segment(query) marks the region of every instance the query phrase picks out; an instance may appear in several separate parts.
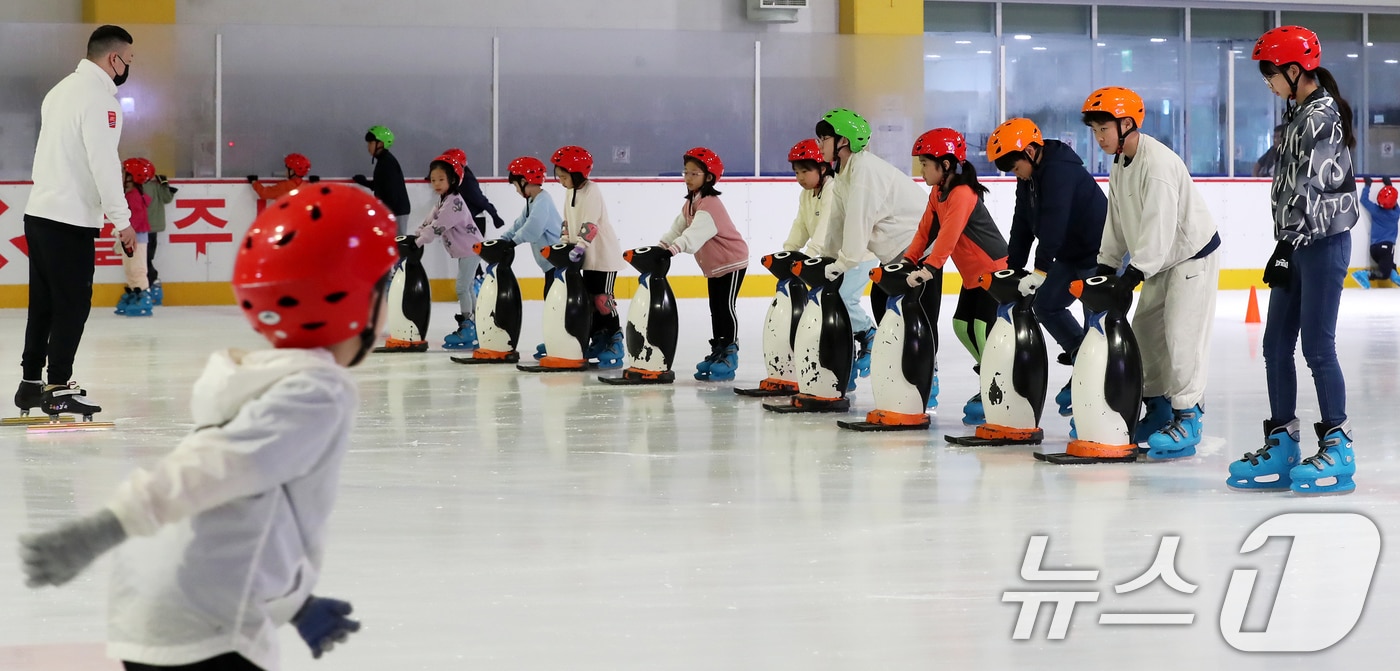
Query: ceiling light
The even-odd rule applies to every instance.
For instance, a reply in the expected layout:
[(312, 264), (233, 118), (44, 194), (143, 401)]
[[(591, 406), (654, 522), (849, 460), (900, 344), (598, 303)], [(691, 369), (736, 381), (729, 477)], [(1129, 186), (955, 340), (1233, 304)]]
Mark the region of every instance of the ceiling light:
[(973, 43), (969, 40), (958, 40), (954, 43), (960, 45), (967, 45)]
[(1167, 41), (1165, 38), (1150, 38), (1150, 42), (1155, 43), (1163, 43)]
[(1014, 34), (1014, 39), (1023, 41), (1032, 39), (1032, 35), (1022, 34)]

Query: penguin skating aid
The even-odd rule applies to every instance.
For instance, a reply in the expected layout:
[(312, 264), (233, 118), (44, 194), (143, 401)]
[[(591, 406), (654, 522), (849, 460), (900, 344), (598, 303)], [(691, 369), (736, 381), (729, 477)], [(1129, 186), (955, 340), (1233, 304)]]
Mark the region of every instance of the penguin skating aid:
[(674, 382), (675, 374), (671, 368), (678, 338), (678, 317), (675, 298), (667, 278), (672, 256), (669, 250), (655, 245), (626, 251), (623, 258), (641, 273), (637, 292), (631, 300), (625, 329), (626, 367), (619, 378), (599, 376), (601, 382), (616, 385), (668, 384)]
[(946, 436), (947, 442), (962, 446), (1002, 446), (1042, 443), (1044, 433), (1039, 424), (1046, 398), (1048, 381), (1048, 360), (1043, 333), (1033, 313), (1034, 293), (1021, 294), (1021, 281), (1029, 273), (1018, 269), (1006, 269), (983, 275), (978, 281), (998, 303), (997, 317), (987, 338), (979, 371), (981, 395), (986, 421), (977, 427), (973, 436)]
[(889, 297), (886, 311), (875, 333), (871, 359), (872, 391), (876, 407), (862, 422), (838, 421), (838, 427), (859, 431), (926, 430), (930, 424), (926, 409), (931, 388), (936, 354), (932, 330), (920, 302), (924, 291), (937, 291), (938, 285), (925, 284), (910, 288), (908, 276), (920, 266), (905, 259), (899, 262), (872, 269), (870, 277)]
[(422, 250), (413, 236), (398, 236), (395, 243), (401, 259), (396, 266), (390, 285), (387, 304), (388, 314), (387, 324), (389, 336), (384, 345), (372, 351), (378, 353), (425, 352), (429, 348), (426, 333), (431, 307), (431, 294), (427, 274), (422, 265)]
[(834, 263), (834, 259), (823, 257), (794, 263), (792, 272), (808, 285), (808, 302), (804, 309), (794, 342), (795, 373), (798, 377), (799, 393), (792, 397), (791, 403), (764, 403), (764, 409), (778, 413), (845, 412), (850, 409), (850, 400), (846, 395), (851, 375), (854, 371), (855, 345), (845, 304), (839, 292), (842, 276), (830, 281), (825, 277), (826, 267)]
[(762, 263), (778, 280), (776, 294), (767, 312), (763, 337), (763, 353), (768, 376), (755, 388), (733, 388), (736, 394), (753, 397), (790, 396), (798, 392), (793, 349), (797, 331), (808, 295), (807, 286), (793, 273), (794, 265), (808, 259), (804, 254), (794, 251), (782, 251), (762, 257)]
[(570, 243), (558, 243), (541, 251), (553, 267), (553, 281), (545, 298), (543, 325), (546, 355), (541, 358), (538, 365), (517, 364), (519, 370), (527, 372), (558, 372), (585, 371), (589, 367), (584, 355), (588, 344), (594, 306), (584, 285), (581, 273), (583, 256), (573, 256), (575, 244)]
[(471, 357), (450, 357), (453, 362), (465, 364), (491, 364), (516, 363), (520, 360), (517, 349), (522, 321), (522, 302), (518, 281), (512, 269), (515, 253), (515, 244), (493, 239), (474, 244), (474, 250), (487, 263), (477, 303), (479, 345)]
[(1134, 462), (1138, 451), (1133, 439), (1142, 402), (1142, 366), (1138, 345), (1125, 314), (1132, 299), (1123, 300), (1118, 285), (1120, 277), (1098, 276), (1072, 283), (1070, 290), (1089, 309), (1088, 328), (1075, 360), (1072, 376), (1076, 437), (1069, 443), (1065, 453), (1035, 453), (1037, 459), (1056, 464), (1081, 464)]

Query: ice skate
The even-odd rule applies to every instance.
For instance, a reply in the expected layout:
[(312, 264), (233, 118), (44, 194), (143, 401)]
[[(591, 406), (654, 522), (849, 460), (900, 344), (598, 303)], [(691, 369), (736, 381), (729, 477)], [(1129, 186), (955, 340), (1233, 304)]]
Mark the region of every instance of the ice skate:
[(622, 367), (624, 363), (625, 351), (623, 334), (619, 331), (609, 334), (605, 332), (594, 333), (587, 352), (584, 358), (588, 360), (596, 360), (596, 366), (601, 369), (614, 369)]
[[(64, 385), (47, 385), (43, 389), (40, 407), (48, 418), (48, 423), (30, 425), (27, 430), (34, 433), (65, 431), (79, 431), (114, 428), (113, 422), (93, 422), (93, 416), (102, 410), (74, 380)], [(73, 422), (63, 422), (61, 416), (67, 412), (81, 417), (83, 421)]]
[(1065, 386), (1056, 394), (1055, 401), (1058, 406), (1058, 411), (1061, 416), (1068, 417), (1073, 414), (1072, 401), (1072, 382), (1067, 382)]
[[(19, 410), (19, 417), (0, 419), (0, 426), (25, 426), (49, 422), (50, 418), (42, 415), (30, 416), (30, 410), (41, 407), (43, 394), (43, 383), (39, 381), (21, 381), (15, 396), (15, 404)], [(69, 415), (62, 415), (59, 421), (70, 422), (74, 419)]]
[(1370, 274), (1369, 270), (1362, 269), (1352, 272), (1351, 276), (1362, 289), (1372, 289)]
[(141, 289), (132, 289), (124, 312), (119, 313), (129, 317), (144, 317), (153, 315), (153, 301), (149, 292)]
[(1171, 403), (1163, 396), (1146, 397), (1143, 402), (1146, 408), (1145, 413), (1139, 421), (1133, 437), (1134, 443), (1145, 443), (1153, 435), (1167, 427), (1173, 418)]
[(707, 380), (712, 381), (730, 381), (734, 379), (738, 363), (738, 347), (737, 343), (731, 343), (723, 348), (717, 355), (710, 368)]
[(1148, 438), (1147, 458), (1154, 460), (1170, 460), (1190, 457), (1196, 455), (1196, 447), (1202, 439), (1201, 407), (1197, 405), (1189, 409), (1181, 410), (1173, 410), (1173, 417), (1167, 425)]
[(1301, 463), (1299, 422), (1295, 419), (1287, 423), (1276, 424), (1267, 420), (1264, 422), (1265, 444), (1258, 452), (1248, 452), (1240, 459), (1230, 464), (1227, 485), (1237, 490), (1274, 491), (1289, 490), (1291, 485), (1290, 471)]
[(163, 287), (161, 282), (158, 280), (151, 283), (149, 291), (151, 296), (152, 302), (154, 306), (163, 306)]
[(864, 332), (855, 334), (855, 339), (859, 347), (859, 351), (855, 365), (858, 376), (865, 379), (871, 375), (871, 354), (876, 333), (876, 329), (872, 327)]
[(1319, 438), (1319, 451), (1314, 455), (1303, 460), (1289, 472), (1291, 490), (1295, 493), (1309, 495), (1342, 494), (1354, 491), (1355, 485), (1353, 478), (1356, 468), (1349, 421), (1332, 427), (1319, 422), (1313, 426)]
[(980, 392), (969, 399), (965, 404), (963, 409), (964, 415), (962, 420), (963, 424), (974, 426), (984, 424), (986, 421), (985, 410)]
[(473, 349), (478, 348), (478, 339), (474, 320), (465, 318), (460, 313), (453, 316), (459, 328), (445, 337), (443, 347), (450, 350)]
[(124, 288), (124, 292), (117, 304), (114, 311), (114, 314), (119, 315), (126, 315), (131, 303), (133, 296), (132, 288)]

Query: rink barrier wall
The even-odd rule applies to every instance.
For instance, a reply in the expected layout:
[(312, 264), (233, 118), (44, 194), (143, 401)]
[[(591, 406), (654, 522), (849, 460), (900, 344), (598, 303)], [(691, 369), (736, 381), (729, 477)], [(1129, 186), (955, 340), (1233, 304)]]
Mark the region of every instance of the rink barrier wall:
[[(236, 245), (259, 210), (259, 204), (245, 180), (173, 180), (179, 191), (167, 211), (167, 230), (160, 235), (156, 259), (168, 305), (228, 305), (234, 302), (227, 278), (231, 277)], [(1273, 251), (1268, 179), (1201, 179), (1195, 182), (1216, 220), (1222, 239), (1220, 289), (1244, 289), (1261, 285), (1262, 265)], [(759, 265), (761, 256), (781, 248), (794, 216), (800, 188), (789, 178), (739, 178), (721, 181), (722, 200), (750, 249), (751, 263), (741, 296), (772, 296), (776, 280)], [(596, 179), (607, 201), (610, 218), (624, 249), (656, 244), (680, 210), (685, 193), (680, 177)], [(23, 212), (30, 186), (28, 182), (0, 182), (0, 307), (14, 308), (27, 306), (28, 267), (23, 235)], [(94, 304), (115, 304), (122, 291), (123, 275), (108, 225), (96, 244), (98, 266), (94, 278)], [(456, 266), (440, 245), (431, 245), (423, 257), (435, 301), (455, 301)], [(1004, 234), (1008, 233), (1014, 209), (1014, 178), (988, 178), (987, 206)], [(670, 280), (678, 298), (705, 297), (707, 284), (690, 254), (674, 260)], [(504, 180), (486, 179), (481, 187), (509, 225), (523, 208), (523, 201)], [(542, 299), (543, 274), (528, 254), (518, 254), (514, 266), (526, 300)], [(426, 216), (435, 197), (425, 182), (408, 183), (414, 210), (408, 217), (410, 231)], [(1369, 218), (1364, 214), (1354, 232), (1351, 267), (1364, 269), (1369, 263)], [(629, 266), (620, 272), (616, 288), (620, 298), (630, 298), (637, 286), (637, 275)], [(944, 276), (944, 293), (956, 293), (961, 283), (956, 272)], [(562, 208), (563, 189), (551, 181), (545, 188)], [(1356, 286), (1348, 276), (1347, 287)]]

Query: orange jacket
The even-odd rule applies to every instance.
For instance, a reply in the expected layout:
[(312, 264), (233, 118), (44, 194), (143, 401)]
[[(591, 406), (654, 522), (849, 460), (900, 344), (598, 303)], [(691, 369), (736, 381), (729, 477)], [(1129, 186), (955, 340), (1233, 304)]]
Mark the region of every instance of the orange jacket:
[(951, 257), (961, 276), (964, 289), (976, 288), (981, 274), (1007, 268), (1007, 243), (995, 224), (981, 199), (970, 186), (958, 186), (953, 189), (946, 199), (940, 199), (941, 191), (939, 187), (932, 188), (927, 207), (905, 256), (916, 263), (923, 258), (923, 264), (941, 269)]
[(269, 200), (274, 200), (283, 196), (300, 186), (304, 181), (300, 178), (296, 177), (289, 179), (277, 182), (270, 186), (264, 186), (261, 181), (252, 182), (251, 185), (260, 199)]

